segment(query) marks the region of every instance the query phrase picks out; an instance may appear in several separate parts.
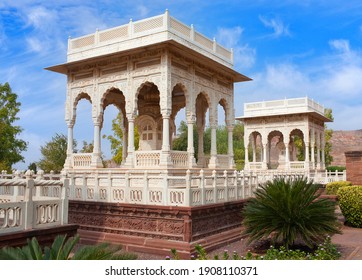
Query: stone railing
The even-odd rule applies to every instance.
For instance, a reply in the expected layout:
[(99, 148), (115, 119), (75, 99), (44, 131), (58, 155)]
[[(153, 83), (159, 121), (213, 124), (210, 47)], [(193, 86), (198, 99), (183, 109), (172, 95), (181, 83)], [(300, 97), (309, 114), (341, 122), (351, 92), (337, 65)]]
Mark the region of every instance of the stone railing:
[(307, 163), (303, 161), (293, 161), (289, 162), (289, 168), (292, 170), (297, 170), (295, 169), (303, 170), (307, 169)]
[(324, 116), (324, 107), (312, 100), (307, 97), (302, 98), (288, 99), (279, 100), (266, 101), (251, 103), (244, 103), (244, 117), (249, 117), (271, 115), (293, 113), (316, 112)]
[(135, 166), (138, 167), (149, 167), (147, 168), (158, 167), (160, 163), (160, 161), (161, 151), (135, 151)]
[(250, 170), (261, 170), (263, 167), (263, 162), (250, 162), (248, 163), (247, 163), (249, 167)]
[(96, 31), (95, 33), (73, 39), (69, 39), (68, 44), (68, 62), (74, 61), (91, 57), (96, 53), (100, 55), (108, 54), (131, 48), (129, 46), (139, 47), (170, 40), (171, 38), (180, 43), (188, 46), (193, 45), (195, 49), (229, 67), (232, 67), (233, 61), (233, 53), (219, 44), (214, 40), (209, 39), (200, 33), (196, 32), (194, 28), (186, 25), (174, 18), (166, 11), (164, 14), (135, 22), (131, 21), (127, 24), (102, 31)]
[(230, 159), (229, 155), (219, 154), (217, 156), (218, 167), (221, 168), (229, 168), (230, 164), (229, 163), (229, 159)]
[(337, 171), (333, 172), (326, 171), (324, 172), (309, 172), (302, 169), (296, 169), (294, 170), (285, 171), (275, 170), (255, 170), (247, 172), (243, 171), (239, 172), (240, 177), (244, 177), (246, 173), (247, 174), (253, 174), (257, 179), (258, 183), (263, 183), (269, 180), (273, 180), (275, 178), (279, 177), (288, 178), (305, 177), (317, 184), (321, 184), (325, 185), (330, 182), (339, 181), (346, 181), (346, 171), (340, 172)]
[(340, 171), (330, 172), (332, 171), (319, 172), (312, 174), (311, 173), (311, 177), (315, 183), (324, 184), (324, 185), (330, 183), (328, 182), (342, 181), (346, 181), (346, 171), (344, 170), (345, 171)]
[(123, 171), (114, 172), (110, 170), (106, 171), (99, 170), (96, 172), (69, 172), (68, 177), (70, 178), (69, 199), (73, 200), (139, 204), (156, 205), (189, 206), (193, 206), (233, 201), (246, 198), (252, 195), (258, 184), (256, 175), (251, 174), (243, 175), (243, 178), (236, 172), (217, 172), (215, 171), (206, 173), (203, 169), (198, 173), (194, 173), (188, 170), (184, 176), (176, 176), (158, 171), (135, 172)]
[(92, 153), (76, 153), (72, 154), (72, 167), (75, 168), (88, 168), (91, 166), (92, 158)]
[(68, 188), (69, 179), (55, 180), (46, 180), (41, 172), (35, 179), (30, 171), (26, 171), (24, 180), (19, 173), (12, 179), (0, 179), (0, 235), (3, 234), (26, 230), (52, 227), (67, 224), (68, 214), (68, 201), (66, 191)]
[(187, 168), (188, 166), (188, 153), (183, 151), (171, 151), (171, 159), (173, 166), (173, 167), (178, 168)]

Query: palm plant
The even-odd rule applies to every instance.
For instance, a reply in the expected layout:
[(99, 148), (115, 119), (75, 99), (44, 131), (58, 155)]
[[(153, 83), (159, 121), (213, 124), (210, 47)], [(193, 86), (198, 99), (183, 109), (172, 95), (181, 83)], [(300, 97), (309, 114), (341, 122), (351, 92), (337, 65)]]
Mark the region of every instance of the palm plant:
[(243, 210), (243, 215), (244, 219), (242, 223), (244, 227), (244, 233), (248, 235), (250, 242), (263, 238), (271, 238), (272, 243), (281, 243), (288, 248), (301, 242), (311, 248), (315, 245), (315, 242), (323, 240), (328, 234), (340, 233), (339, 226), (335, 212), (335, 202), (327, 199), (319, 198), (318, 187), (314, 185), (305, 178), (299, 178), (292, 180), (285, 180), (282, 178), (278, 178), (261, 185), (255, 193), (255, 198), (251, 198), (246, 204)]
[(82, 247), (73, 254), (72, 253), (80, 238), (78, 234), (73, 238), (69, 238), (65, 235), (58, 235), (55, 239), (51, 246), (52, 247), (44, 247), (44, 252), (35, 237), (27, 241), (27, 245), (21, 248), (5, 247), (0, 250), (0, 260), (129, 260), (138, 258), (135, 254), (120, 252), (120, 246), (111, 246), (106, 243), (104, 243), (92, 246), (86, 246)]

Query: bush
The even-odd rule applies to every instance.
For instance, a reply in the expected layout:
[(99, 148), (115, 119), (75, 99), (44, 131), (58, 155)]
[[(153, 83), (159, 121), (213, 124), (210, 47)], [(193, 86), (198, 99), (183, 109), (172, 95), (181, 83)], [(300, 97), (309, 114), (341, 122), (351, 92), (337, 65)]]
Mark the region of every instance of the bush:
[(288, 250), (290, 246), (301, 244), (312, 247), (330, 234), (339, 233), (339, 225), (335, 212), (335, 202), (328, 199), (323, 199), (319, 198), (318, 187), (309, 182), (304, 178), (299, 178), (292, 180), (285, 180), (281, 177), (261, 185), (255, 193), (255, 197), (248, 200), (243, 210), (243, 219), (244, 232), (249, 238), (249, 242), (264, 238), (271, 238), (272, 242), (279, 244), (283, 244)]
[(340, 187), (349, 186), (353, 185), (352, 184), (351, 182), (347, 181), (337, 181), (335, 182), (331, 182), (326, 185), (326, 194), (331, 195), (337, 195), (337, 192)]
[(327, 169), (325, 170), (333, 172), (337, 171), (341, 172), (347, 169), (345, 168), (347, 167), (341, 166), (329, 166), (325, 168)]
[(355, 227), (362, 228), (362, 186), (346, 186), (339, 189), (337, 193), (341, 210), (346, 220), (346, 224)]
[[(243, 256), (239, 254), (235, 251), (230, 254), (226, 249), (221, 256), (215, 254), (213, 257), (214, 260), (335, 260), (340, 258), (341, 256), (336, 247), (331, 241), (330, 236), (327, 236), (323, 243), (319, 244), (316, 249), (312, 252), (306, 252), (302, 250), (288, 250), (283, 246), (276, 248), (272, 245), (265, 253), (265, 255), (255, 255), (249, 251)], [(196, 255), (191, 255), (191, 260), (210, 260), (210, 257), (202, 246), (198, 244), (195, 247)], [(176, 249), (172, 249), (171, 251), (172, 259), (175, 260), (180, 260)], [(167, 255), (166, 260), (170, 260), (171, 257)]]

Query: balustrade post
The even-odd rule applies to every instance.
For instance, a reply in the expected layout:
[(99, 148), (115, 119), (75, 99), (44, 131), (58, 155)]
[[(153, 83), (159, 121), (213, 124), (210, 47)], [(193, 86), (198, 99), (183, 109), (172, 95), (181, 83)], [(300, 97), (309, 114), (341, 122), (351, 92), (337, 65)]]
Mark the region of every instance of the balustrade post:
[(241, 198), (244, 199), (245, 199), (245, 176), (246, 176), (244, 171), (241, 171), (241, 175), (240, 173), (241, 177), (240, 179), (241, 181)]
[[(108, 171), (108, 182), (106, 190), (106, 201), (108, 202), (112, 202), (112, 172), (110, 171)], [(96, 172), (96, 176), (95, 180), (97, 183), (96, 185), (97, 189), (100, 189), (99, 184), (98, 172)]]
[(216, 123), (210, 124), (211, 130), (211, 146), (210, 155), (210, 159), (209, 163), (208, 168), (216, 168), (218, 167), (217, 150), (217, 142), (216, 135), (217, 125), (217, 121)]
[(86, 176), (84, 172), (82, 175), (83, 180), (82, 187), (82, 200), (84, 201), (88, 200), (88, 193), (87, 191)]
[(217, 177), (216, 170), (214, 170), (212, 171), (213, 185), (213, 202), (216, 203), (218, 202), (217, 185)]
[(185, 202), (184, 200), (185, 206), (191, 206), (191, 193), (191, 173), (189, 169), (186, 172), (186, 181), (185, 198)]
[(143, 194), (142, 198), (143, 204), (148, 204), (150, 203), (149, 194), (149, 189), (148, 172), (146, 171), (144, 172), (143, 181), (144, 181), (143, 188)]
[(224, 170), (223, 174), (224, 178), (224, 182), (225, 196), (225, 200), (226, 202), (229, 201), (229, 194), (228, 179), (228, 175), (226, 170)]
[(69, 203), (68, 197), (67, 194), (67, 190), (69, 186), (69, 179), (65, 177), (62, 178), (61, 193), (61, 198), (60, 196), (61, 202), (61, 207), (60, 212), (61, 210), (60, 221), (61, 225), (67, 224), (68, 222)]
[(194, 156), (195, 152), (194, 150), (193, 135), (193, 128), (195, 121), (195, 117), (193, 116), (191, 116), (188, 121), (187, 123), (188, 127), (188, 144), (187, 148), (188, 156), (188, 166), (191, 168), (196, 166), (196, 161)]
[(75, 196), (75, 182), (74, 173), (70, 174), (70, 184), (69, 189), (70, 187), (69, 195), (69, 199), (73, 199), (77, 198)]
[(201, 204), (204, 205), (205, 203), (205, 186), (204, 184), (205, 178), (203, 169), (201, 169), (200, 172), (200, 182), (199, 187), (200, 185), (201, 200)]
[[(98, 171), (96, 170), (94, 174), (94, 201), (100, 201), (101, 199), (101, 195), (100, 191), (101, 191), (99, 187), (98, 180)], [(109, 183), (108, 181), (107, 188), (107, 193), (108, 191)]]
[(125, 203), (129, 203), (130, 201), (130, 182), (129, 173), (128, 169), (125, 173), (125, 193), (124, 191), (125, 199)]
[(239, 198), (239, 181), (238, 179), (239, 175), (237, 171), (238, 170), (234, 170), (234, 181), (235, 193), (236, 191), (235, 196), (235, 200), (238, 200)]
[[(19, 186), (15, 185), (14, 184), (13, 191), (13, 201), (11, 202), (17, 202), (18, 200), (17, 198), (19, 194)], [(14, 179), (16, 180), (20, 180), (20, 173), (21, 172), (17, 171), (16, 170)], [(10, 192), (10, 189), (9, 190)]]
[[(36, 181), (37, 180), (44, 180), (44, 172), (43, 170), (39, 170), (37, 173)], [(35, 197), (37, 198), (41, 197), (41, 186), (35, 186)]]
[(26, 177), (26, 182), (24, 198), (25, 202), (25, 215), (24, 228), (25, 230), (32, 229), (34, 221), (33, 220), (35, 215), (34, 214), (34, 210), (36, 211), (36, 209), (34, 209), (33, 201), (33, 195), (34, 181), (32, 178), (30, 171), (27, 171), (25, 175)]
[(168, 174), (167, 169), (165, 172), (164, 170), (163, 177), (163, 191), (164, 205), (167, 206), (168, 204), (168, 199), (169, 201), (168, 196)]

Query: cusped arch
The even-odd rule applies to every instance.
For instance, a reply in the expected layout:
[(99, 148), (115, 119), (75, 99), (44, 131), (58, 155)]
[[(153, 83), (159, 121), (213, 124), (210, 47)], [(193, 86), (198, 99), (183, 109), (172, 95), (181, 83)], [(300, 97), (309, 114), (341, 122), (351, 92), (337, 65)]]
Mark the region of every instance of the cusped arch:
[(282, 131), (278, 130), (273, 130), (269, 132), (267, 138), (268, 136), (268, 139), (269, 143), (272, 139), (273, 138), (277, 136), (281, 136), (282, 139), (284, 139), (284, 135)]
[(223, 97), (221, 97), (218, 102), (218, 106), (219, 105), (223, 108), (225, 115), (225, 121), (226, 125), (230, 125), (231, 122), (232, 124), (231, 115), (231, 109), (228, 101)]
[(212, 103), (211, 99), (209, 95), (206, 91), (203, 90), (201, 91), (197, 94), (195, 98), (195, 102), (194, 102), (196, 106), (196, 101), (197, 99), (200, 95), (204, 97), (207, 102), (208, 107), (209, 109), (212, 108)]
[(289, 137), (291, 137), (295, 135), (304, 139), (304, 134), (302, 130), (298, 128), (291, 130), (289, 134)]
[[(75, 123), (76, 119), (76, 114), (77, 106), (80, 100), (84, 99), (88, 100), (92, 105), (92, 99), (90, 95), (86, 92), (82, 91), (78, 93), (74, 96), (74, 98), (72, 104), (73, 109), (72, 122)], [(93, 105), (92, 107), (92, 112), (93, 110)]]
[(182, 82), (176, 82), (172, 87), (172, 93), (176, 87), (180, 87), (183, 92), (184, 93), (186, 106), (187, 106), (187, 105), (190, 100), (190, 93), (186, 85)]
[(161, 100), (161, 95), (160, 88), (156, 81), (154, 79), (151, 78), (144, 80), (134, 87), (137, 88), (136, 92), (134, 96), (134, 110), (137, 110), (137, 106), (139, 95), (144, 87), (150, 87), (155, 86), (160, 94), (160, 98)]
[(110, 87), (106, 90), (103, 93), (100, 100), (100, 115), (103, 115), (105, 111), (108, 106), (113, 105), (118, 109), (121, 114), (123, 118), (123, 125), (125, 129), (127, 126), (126, 105), (126, 98), (124, 94), (119, 88), (113, 86), (111, 87)]

